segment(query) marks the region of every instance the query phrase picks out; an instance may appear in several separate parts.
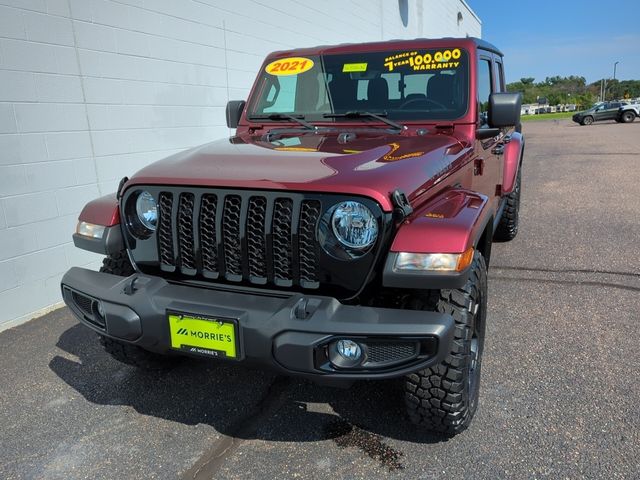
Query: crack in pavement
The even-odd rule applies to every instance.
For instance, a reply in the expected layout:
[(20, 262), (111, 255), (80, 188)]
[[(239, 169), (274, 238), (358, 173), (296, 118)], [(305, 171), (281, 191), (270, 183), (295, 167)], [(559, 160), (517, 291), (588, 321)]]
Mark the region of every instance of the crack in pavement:
[(614, 275), (636, 277), (640, 278), (640, 273), (626, 272), (612, 271), (588, 269), (556, 269), (537, 267), (525, 267), (503, 266), (492, 266), (492, 269), (499, 270), (527, 271), (547, 273), (586, 273), (606, 275)]
[(215, 477), (224, 461), (247, 439), (254, 438), (259, 425), (283, 405), (283, 393), (291, 383), (291, 379), (284, 377), (277, 377), (269, 386), (265, 394), (253, 411), (247, 416), (239, 420), (231, 430), (232, 435), (225, 435), (218, 441), (188, 470), (181, 477), (185, 480), (209, 480)]
[[(564, 285), (579, 285), (609, 288), (613, 288), (635, 292), (640, 291), (640, 285), (636, 286), (634, 284), (636, 279), (640, 279), (640, 274), (632, 272), (611, 271), (591, 269), (556, 269), (541, 267), (493, 266), (492, 271), (498, 271), (498, 274), (491, 275), (492, 279), (509, 281)], [(632, 284), (609, 281), (599, 278), (604, 276), (627, 277)], [(524, 274), (515, 276), (502, 275), (501, 271), (509, 271)], [(532, 275), (536, 273), (545, 274), (550, 274), (551, 278), (540, 278)], [(575, 275), (589, 275), (589, 279), (575, 278)], [(532, 276), (524, 276), (528, 271)]]
[(494, 275), (490, 278), (499, 280), (520, 281), (525, 282), (549, 284), (572, 285), (582, 285), (615, 288), (632, 291), (636, 291), (640, 292), (640, 287), (636, 287), (620, 284), (604, 282), (572, 280), (561, 280), (545, 279), (533, 278), (513, 277)]

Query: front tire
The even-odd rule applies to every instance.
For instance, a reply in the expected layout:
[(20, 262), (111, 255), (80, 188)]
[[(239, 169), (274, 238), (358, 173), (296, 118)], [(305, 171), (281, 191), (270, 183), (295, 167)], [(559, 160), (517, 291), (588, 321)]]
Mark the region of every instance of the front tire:
[(630, 111), (626, 111), (628, 112), (623, 112), (622, 117), (622, 122), (626, 123), (630, 123), (634, 121), (636, 116), (635, 113), (634, 113)]
[(584, 117), (581, 123), (582, 125), (587, 126), (592, 125), (594, 122), (594, 118), (591, 116), (587, 116), (585, 117)]
[[(116, 340), (112, 338), (100, 335), (99, 336), (100, 343), (105, 351), (112, 357), (122, 363), (148, 371), (165, 370), (175, 365), (176, 361), (179, 357), (171, 357), (158, 354), (145, 350), (138, 346)], [(103, 261), (103, 265), (100, 269), (100, 272), (126, 277), (132, 275), (135, 271), (130, 261), (126, 251), (124, 250), (108, 256)]]
[(450, 351), (443, 362), (430, 368), (425, 369), (406, 376), (405, 387), (405, 401), (408, 414), (412, 422), (431, 431), (447, 436), (453, 436), (465, 430), (469, 425), (478, 407), (481, 367), (486, 325), (487, 285), (486, 265), (483, 256), (476, 251), (469, 278), (464, 287), (453, 290), (440, 290), (437, 302), (437, 311), (450, 314), (455, 320), (454, 340)]
[(516, 183), (512, 192), (505, 197), (505, 201), (506, 203), (501, 215), (500, 220), (494, 234), (494, 241), (501, 242), (505, 242), (513, 240), (517, 236), (519, 225), (519, 214), (521, 183), (521, 170), (519, 170), (517, 176)]

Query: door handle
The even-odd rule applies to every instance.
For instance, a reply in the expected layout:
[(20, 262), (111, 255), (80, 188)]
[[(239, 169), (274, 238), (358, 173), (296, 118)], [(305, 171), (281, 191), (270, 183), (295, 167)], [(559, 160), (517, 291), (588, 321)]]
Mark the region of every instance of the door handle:
[(498, 145), (491, 150), (492, 153), (496, 155), (502, 155), (504, 152), (504, 146), (505, 145), (501, 144), (499, 145)]

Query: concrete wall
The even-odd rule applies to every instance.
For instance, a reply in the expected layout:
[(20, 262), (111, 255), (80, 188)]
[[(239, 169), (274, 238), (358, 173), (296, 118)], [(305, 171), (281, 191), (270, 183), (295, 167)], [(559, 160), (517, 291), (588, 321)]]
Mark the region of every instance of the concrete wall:
[[(120, 178), (155, 160), (230, 133), (224, 123), (224, 107), (228, 99), (244, 99), (263, 57), (272, 50), (301, 46), (398, 38), (480, 35), (480, 23), (462, 0), (326, 0), (322, 2), (279, 0), (0, 0), (0, 330), (28, 319), (60, 301), (59, 284), (62, 273), (75, 264), (98, 268), (100, 257), (74, 248), (70, 240), (80, 208), (90, 199), (114, 191)], [(464, 18), (458, 22), (458, 11)]]

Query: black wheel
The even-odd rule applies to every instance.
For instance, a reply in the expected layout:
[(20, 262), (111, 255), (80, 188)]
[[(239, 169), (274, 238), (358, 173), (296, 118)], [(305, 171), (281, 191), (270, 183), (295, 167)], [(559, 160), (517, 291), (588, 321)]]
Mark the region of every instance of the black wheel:
[(485, 259), (477, 251), (472, 264), (470, 277), (464, 287), (454, 290), (439, 290), (436, 307), (438, 311), (449, 314), (455, 319), (455, 337), (449, 353), (443, 362), (435, 366), (407, 375), (405, 383), (405, 401), (408, 413), (412, 422), (431, 431), (450, 436), (460, 433), (468, 427), (478, 407), (481, 368), (486, 326), (487, 280)]
[(583, 125), (588, 126), (593, 124), (594, 122), (594, 118), (591, 116), (587, 116), (585, 117), (584, 117), (581, 123)]
[(510, 241), (514, 239), (518, 233), (521, 184), (521, 172), (519, 169), (514, 190), (506, 196), (506, 203), (499, 222), (494, 233), (493, 241), (502, 242)]
[[(162, 370), (170, 368), (176, 364), (180, 357), (171, 357), (158, 354), (145, 350), (138, 346), (119, 341), (105, 336), (99, 335), (100, 342), (106, 352), (115, 359), (125, 364), (137, 367), (144, 370)], [(101, 272), (127, 277), (131, 275), (135, 272), (131, 264), (126, 251), (121, 251), (117, 253), (107, 256), (103, 261), (103, 265), (100, 269)]]
[(622, 122), (626, 123), (630, 123), (634, 121), (636, 116), (634, 112), (628, 111), (622, 113)]

